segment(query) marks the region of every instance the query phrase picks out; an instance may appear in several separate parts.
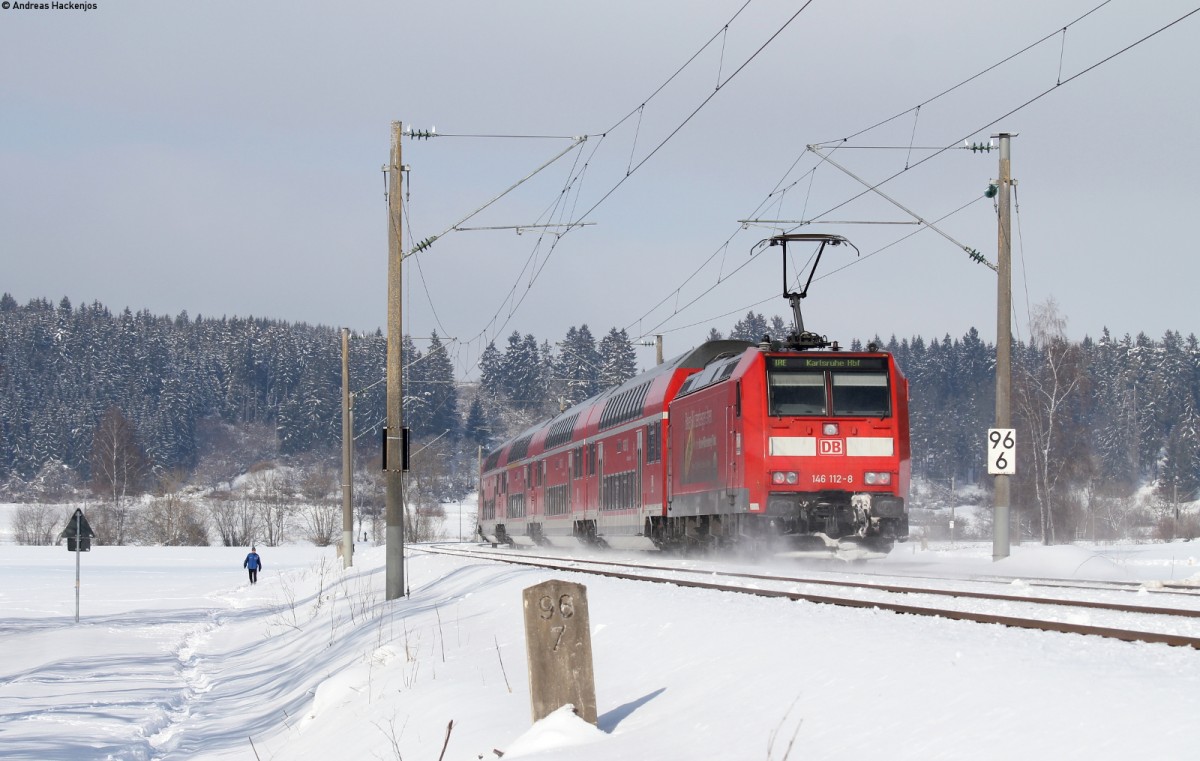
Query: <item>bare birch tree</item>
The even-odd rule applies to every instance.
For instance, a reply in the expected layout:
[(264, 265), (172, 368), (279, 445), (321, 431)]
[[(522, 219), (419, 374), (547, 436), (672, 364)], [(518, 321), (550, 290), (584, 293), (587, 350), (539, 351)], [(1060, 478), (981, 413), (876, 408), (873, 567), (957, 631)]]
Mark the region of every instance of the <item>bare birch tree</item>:
[(1019, 416), (1024, 425), (1032, 462), (1031, 480), (1039, 514), (1042, 543), (1053, 544), (1058, 541), (1055, 524), (1056, 513), (1069, 509), (1059, 489), (1064, 476), (1086, 458), (1076, 457), (1079, 443), (1074, 422), (1072, 403), (1078, 396), (1085, 378), (1081, 353), (1078, 346), (1068, 341), (1065, 334), (1066, 318), (1059, 314), (1055, 302), (1052, 298), (1035, 308), (1031, 326), (1030, 344), (1017, 366), (1015, 394)]
[(103, 504), (92, 522), (101, 542), (122, 545), (130, 538), (132, 508), (129, 499), (139, 493), (148, 469), (146, 459), (137, 443), (133, 425), (116, 406), (112, 406), (105, 412), (94, 432), (91, 456), (92, 489)]

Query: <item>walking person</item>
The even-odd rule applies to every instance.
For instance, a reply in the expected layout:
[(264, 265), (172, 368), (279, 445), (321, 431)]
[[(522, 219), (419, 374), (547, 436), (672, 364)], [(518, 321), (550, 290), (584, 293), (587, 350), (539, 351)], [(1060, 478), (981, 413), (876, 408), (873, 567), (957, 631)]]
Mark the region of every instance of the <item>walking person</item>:
[(260, 556), (256, 553), (256, 548), (252, 546), (251, 552), (247, 555), (243, 565), (248, 570), (250, 583), (254, 585), (257, 581), (258, 571), (262, 569), (263, 565)]

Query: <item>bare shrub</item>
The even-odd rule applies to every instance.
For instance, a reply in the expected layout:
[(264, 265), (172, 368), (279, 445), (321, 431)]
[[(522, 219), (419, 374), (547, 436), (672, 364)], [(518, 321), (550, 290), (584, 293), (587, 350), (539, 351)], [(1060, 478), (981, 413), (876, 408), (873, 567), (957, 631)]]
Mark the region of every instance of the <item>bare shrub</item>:
[(1178, 534), (1179, 537), (1189, 541), (1193, 540), (1200, 536), (1200, 516), (1191, 514), (1181, 516), (1179, 523)]
[(361, 462), (354, 472), (353, 493), (353, 507), (358, 523), (358, 530), (363, 531), (366, 526), (370, 526), (369, 535), (375, 541), (379, 541), (381, 527), (385, 509), (385, 474), (376, 467), (372, 468)]
[(247, 499), (240, 498), (228, 492), (214, 492), (210, 497), (208, 505), (209, 516), (221, 539), (223, 546), (247, 546), (255, 540), (259, 525), (259, 512), (256, 505)]
[(257, 504), (259, 515), (258, 527), (261, 531), (261, 542), (268, 546), (277, 546), (285, 540), (289, 520), (295, 511), (295, 490), (287, 471), (278, 468), (272, 463), (259, 463), (252, 467), (245, 484), (246, 495)]
[(140, 520), (139, 510), (135, 503), (126, 499), (116, 503), (102, 502), (93, 503), (91, 508), (86, 512), (96, 536), (94, 543), (111, 546), (124, 546), (134, 537), (135, 529)]
[(306, 504), (301, 511), (306, 530), (306, 538), (317, 546), (323, 547), (328, 546), (334, 542), (335, 537), (339, 537), (342, 529), (342, 513), (341, 506), (326, 499)]
[(13, 514), (12, 525), (15, 540), (21, 545), (44, 546), (55, 544), (57, 536), (65, 522), (67, 515), (62, 506), (43, 503), (21, 504)]
[(167, 494), (151, 500), (141, 514), (140, 536), (143, 542), (168, 546), (206, 546), (210, 544), (207, 528), (200, 510), (189, 500), (177, 494)]
[(1088, 507), (1089, 513), (1086, 519), (1087, 524), (1083, 529), (1085, 535), (1097, 541), (1113, 541), (1133, 536), (1135, 527), (1145, 519), (1145, 509), (1132, 494), (1114, 491), (1098, 491), (1090, 496)]
[(442, 528), (443, 518), (431, 514), (430, 511), (415, 507), (411, 505), (405, 505), (405, 520), (404, 531), (407, 542), (427, 542), (436, 541), (443, 538)]
[(1167, 542), (1177, 539), (1192, 540), (1200, 536), (1200, 517), (1188, 514), (1184, 514), (1177, 518), (1171, 514), (1164, 514), (1159, 517), (1154, 526), (1153, 535), (1156, 540)]

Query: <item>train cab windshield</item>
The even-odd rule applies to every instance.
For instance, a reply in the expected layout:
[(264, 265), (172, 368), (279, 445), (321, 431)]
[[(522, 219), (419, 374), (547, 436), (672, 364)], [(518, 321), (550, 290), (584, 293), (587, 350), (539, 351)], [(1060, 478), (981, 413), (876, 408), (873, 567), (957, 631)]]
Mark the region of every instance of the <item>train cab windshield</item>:
[(891, 408), (888, 375), (885, 367), (855, 370), (850, 372), (841, 372), (837, 370), (815, 370), (808, 367), (798, 367), (792, 362), (780, 362), (768, 368), (769, 412), (770, 416), (810, 416), (887, 417), (891, 416)]
[(886, 417), (890, 415), (890, 398), (886, 373), (836, 373), (832, 374), (832, 386), (833, 416)]
[(773, 372), (768, 375), (770, 390), (770, 415), (775, 416), (822, 416), (827, 414), (827, 406), (825, 374), (820, 372)]

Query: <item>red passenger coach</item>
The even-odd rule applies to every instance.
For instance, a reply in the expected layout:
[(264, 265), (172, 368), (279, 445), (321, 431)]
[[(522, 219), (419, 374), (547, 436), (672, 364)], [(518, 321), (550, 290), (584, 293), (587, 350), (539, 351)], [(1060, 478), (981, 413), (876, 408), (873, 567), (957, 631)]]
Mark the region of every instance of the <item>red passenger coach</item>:
[[(874, 350), (847, 352), (804, 329), (799, 307), (804, 292), (784, 292), (792, 301), (798, 329), (783, 342), (712, 341), (581, 403), (501, 445), (483, 460), (480, 479), (479, 533), (486, 541), (516, 545), (585, 543), (626, 548), (691, 548), (737, 546), (774, 553), (838, 553), (851, 557), (886, 551), (909, 535), (906, 502), (910, 473), (908, 385), (890, 354)], [(786, 242), (815, 241), (824, 246), (847, 242), (838, 236), (779, 236), (786, 248)]]

